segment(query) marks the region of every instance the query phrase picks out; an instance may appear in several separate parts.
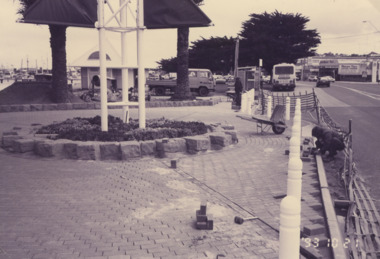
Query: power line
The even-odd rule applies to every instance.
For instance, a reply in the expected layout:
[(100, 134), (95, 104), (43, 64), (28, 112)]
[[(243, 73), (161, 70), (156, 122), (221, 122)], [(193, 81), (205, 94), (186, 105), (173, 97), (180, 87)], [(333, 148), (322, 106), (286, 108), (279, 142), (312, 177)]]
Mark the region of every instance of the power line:
[(323, 40), (339, 39), (350, 38), (357, 37), (366, 36), (374, 34), (375, 34), (379, 33), (377, 31), (375, 32), (362, 34), (352, 35), (343, 36), (328, 38), (323, 38), (322, 36)]

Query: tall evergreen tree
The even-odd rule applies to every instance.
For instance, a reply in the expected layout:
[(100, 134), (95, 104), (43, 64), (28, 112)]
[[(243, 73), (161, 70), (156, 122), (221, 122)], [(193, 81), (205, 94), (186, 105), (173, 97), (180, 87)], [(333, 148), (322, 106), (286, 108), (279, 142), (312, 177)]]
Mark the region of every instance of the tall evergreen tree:
[(263, 59), (263, 67), (268, 71), (272, 71), (273, 65), (284, 62), (291, 63), (295, 63), (298, 58), (313, 56), (320, 41), (320, 37), (316, 30), (306, 30), (306, 24), (310, 20), (300, 14), (281, 13), (276, 10), (274, 13), (251, 14), (249, 20), (243, 23), (242, 31), (239, 33), (241, 40), (239, 58), (239, 65), (246, 66), (259, 65), (259, 59)]
[(235, 47), (236, 39), (231, 37), (229, 38), (225, 37), (212, 37), (209, 39), (203, 39), (192, 42), (189, 52), (189, 66), (196, 68), (209, 68), (212, 72), (220, 74), (225, 74), (230, 73), (234, 66), (234, 51)]

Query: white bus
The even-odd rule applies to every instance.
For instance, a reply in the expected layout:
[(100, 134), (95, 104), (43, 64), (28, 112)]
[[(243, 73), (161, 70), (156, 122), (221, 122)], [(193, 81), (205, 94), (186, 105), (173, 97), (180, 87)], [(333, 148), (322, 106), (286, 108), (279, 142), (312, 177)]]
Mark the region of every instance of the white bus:
[(296, 86), (296, 75), (295, 66), (294, 64), (286, 63), (282, 63), (273, 66), (273, 71), (272, 82), (273, 90), (294, 90)]

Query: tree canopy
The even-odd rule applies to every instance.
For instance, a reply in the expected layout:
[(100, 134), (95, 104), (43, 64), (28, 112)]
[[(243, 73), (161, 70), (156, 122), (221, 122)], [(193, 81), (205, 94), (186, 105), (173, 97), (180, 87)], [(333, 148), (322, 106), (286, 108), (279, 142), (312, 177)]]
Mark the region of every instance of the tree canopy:
[[(212, 37), (209, 39), (203, 39), (192, 42), (192, 45), (189, 50), (189, 67), (194, 68), (207, 68), (216, 73), (225, 74), (229, 72), (233, 69), (234, 63), (234, 51), (236, 39), (231, 37), (230, 38), (224, 37)], [(176, 72), (176, 67), (177, 57), (167, 59), (163, 59), (157, 62), (164, 71), (171, 72)]]
[[(250, 19), (242, 23), (242, 29), (238, 34), (240, 38), (239, 59), (239, 66), (259, 66), (259, 59), (263, 59), (263, 66), (266, 71), (270, 72), (275, 64), (284, 62), (291, 63), (295, 63), (298, 58), (306, 57), (315, 55), (316, 48), (320, 42), (320, 37), (316, 30), (310, 30), (306, 29), (306, 25), (310, 20), (300, 14), (284, 14), (277, 11), (271, 13), (251, 14)], [(213, 37), (192, 42), (189, 52), (189, 66), (196, 68), (209, 68), (215, 73), (220, 73), (227, 74), (234, 66), (234, 52), (236, 39), (231, 37), (230, 38), (226, 37)], [(171, 59), (163, 59), (158, 62), (162, 69), (171, 72), (175, 70), (177, 59), (172, 57)]]
[(274, 13), (251, 14), (249, 20), (243, 23), (242, 30), (239, 34), (241, 41), (239, 57), (239, 66), (250, 66), (259, 64), (259, 59), (263, 59), (263, 67), (268, 71), (272, 70), (273, 65), (284, 62), (291, 63), (295, 63), (298, 58), (313, 56), (316, 48), (320, 42), (320, 37), (316, 30), (306, 30), (306, 24), (310, 20), (300, 14), (282, 14), (276, 10)]

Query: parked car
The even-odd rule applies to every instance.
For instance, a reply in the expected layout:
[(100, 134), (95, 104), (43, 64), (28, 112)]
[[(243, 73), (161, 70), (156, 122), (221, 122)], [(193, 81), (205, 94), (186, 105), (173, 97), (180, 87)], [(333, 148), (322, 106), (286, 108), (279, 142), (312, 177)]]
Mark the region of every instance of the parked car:
[(318, 79), (316, 75), (311, 75), (308, 77), (308, 81), (317, 81)]
[(265, 83), (269, 83), (271, 78), (271, 76), (269, 75), (265, 75), (267, 76), (262, 76), (262, 81)]
[(335, 78), (334, 78), (331, 76), (325, 76), (325, 78), (331, 82), (335, 82)]
[(327, 86), (325, 87), (330, 87), (330, 79), (326, 76), (324, 77), (318, 77), (317, 80), (316, 87)]
[(232, 75), (229, 75), (225, 76), (226, 81), (229, 82), (234, 82), (235, 80), (234, 76)]
[(215, 79), (215, 83), (218, 84), (225, 84), (226, 83), (226, 79), (222, 76), (216, 76)]

